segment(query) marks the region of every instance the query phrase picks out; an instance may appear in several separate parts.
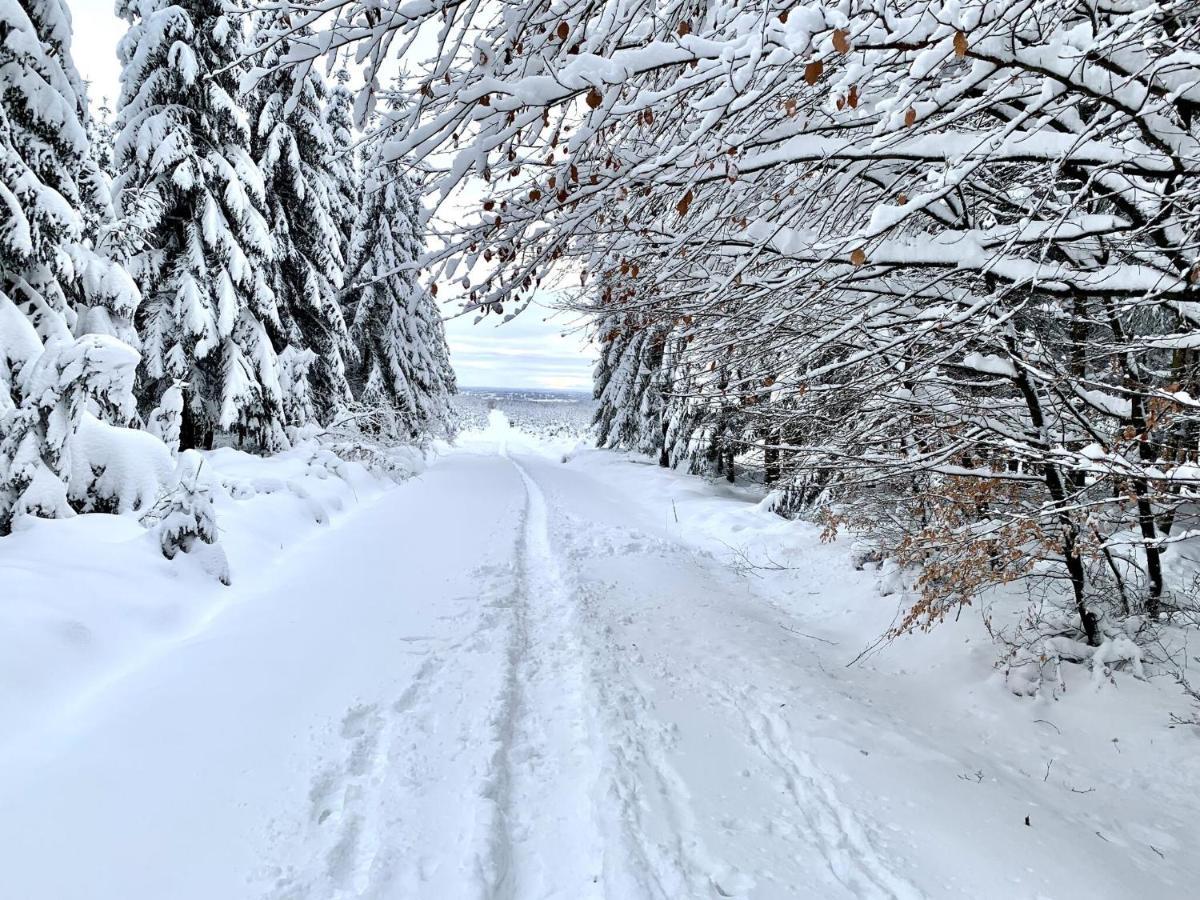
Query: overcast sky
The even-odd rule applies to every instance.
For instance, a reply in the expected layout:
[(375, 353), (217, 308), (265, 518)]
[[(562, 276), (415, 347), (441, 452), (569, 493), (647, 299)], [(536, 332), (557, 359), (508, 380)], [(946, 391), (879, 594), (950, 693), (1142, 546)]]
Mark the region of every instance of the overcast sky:
[[(453, 362), (461, 386), (572, 389), (590, 389), (593, 355), (572, 317), (533, 305), (518, 318), (497, 328), (495, 317), (486, 318), (478, 325), (472, 325), (474, 316), (450, 319), (446, 326)], [(125, 24), (113, 14), (114, 0), (68, 0), (74, 19), (73, 56), (82, 76), (92, 84), (89, 90), (93, 104), (106, 97), (115, 105), (119, 70), (115, 46), (125, 30)]]

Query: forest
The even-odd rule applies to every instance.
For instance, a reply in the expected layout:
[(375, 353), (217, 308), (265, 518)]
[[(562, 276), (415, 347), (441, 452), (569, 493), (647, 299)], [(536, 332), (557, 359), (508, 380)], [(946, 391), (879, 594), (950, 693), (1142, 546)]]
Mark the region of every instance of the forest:
[[(0, 722), (0, 894), (37, 900), (343, 900), (353, 897), (609, 900), (707, 898), (1193, 897), (1197, 878), (1200, 602), (1200, 2), (1172, 0), (117, 0), (119, 95), (99, 97), (79, 68), (94, 0), (0, 0)], [(595, 357), (590, 400), (545, 377), (533, 387), (517, 378), (552, 329), (584, 331)], [(455, 333), (469, 322), (496, 380), (458, 385)], [(539, 315), (544, 329), (506, 345), (507, 335)]]
[(777, 510), (869, 536), (870, 553), (920, 569), (920, 598), (894, 627), (894, 634), (930, 627), (993, 585), (1030, 580), (1064, 585), (1068, 606), (1044, 628), (1094, 646), (1108, 634), (1137, 635), (1173, 617), (1193, 622), (1198, 583), (1188, 543), (1196, 537), (1200, 439), (1200, 10), (1188, 1), (910, 0), (821, 4), (615, 0), (507, 5), (431, 4), (311, 4), (293, 27), (324, 27), (305, 62), (352, 51), (366, 72), (358, 106), (371, 110), (390, 60), (423, 49), (431, 61), (413, 73), (399, 114), (384, 124), (394, 155), (424, 163), (435, 247), (428, 257), (432, 289), (453, 286), (479, 315), (511, 316), (550, 286), (593, 318), (601, 355), (595, 378), (599, 444), (652, 453), (665, 465), (732, 478), (745, 465), (778, 490)]
[(325, 433), (371, 441), (420, 442), (449, 428), (448, 398), (455, 388), (440, 312), (417, 276), (423, 245), (418, 187), (380, 146), (359, 143), (345, 71), (326, 79), (313, 70), (297, 80), (284, 68), (244, 90), (234, 67), (258, 46), (267, 67), (282, 61), (307, 32), (282, 41), (273, 38), (287, 13), (266, 10), (247, 16), (227, 3), (120, 3), (129, 31), (116, 50), (123, 66), (116, 110), (93, 110), (71, 55), (71, 17), (63, 2), (10, 3), (0, 19), (0, 146), (6, 214), (0, 228), (0, 536), (26, 517), (52, 518), (94, 511), (135, 514), (159, 528), (167, 556), (197, 540), (214, 541), (209, 498), (201, 495), (195, 451), (226, 445), (262, 454), (278, 453), (304, 434)]

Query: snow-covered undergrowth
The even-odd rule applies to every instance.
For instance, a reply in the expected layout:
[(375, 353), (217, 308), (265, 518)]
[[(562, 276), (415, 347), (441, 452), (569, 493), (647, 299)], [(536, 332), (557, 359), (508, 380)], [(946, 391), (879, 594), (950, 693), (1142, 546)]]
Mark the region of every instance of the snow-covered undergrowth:
[[(388, 482), (310, 442), (267, 459), (225, 447), (202, 455), (195, 477), (206, 486), (214, 502), (218, 543), (215, 547), (201, 546), (165, 559), (158, 525), (147, 528), (133, 515), (90, 513), (62, 519), (24, 518), (16, 532), (0, 540), (0, 582), (4, 585), (0, 614), (0, 716), (9, 735), (19, 733), (41, 716), (60, 711), (63, 704), (94, 688), (189, 632), (199, 630), (228, 603), (238, 602), (276, 576), (290, 554), (301, 552), (305, 539), (386, 489)], [(216, 576), (224, 565), (235, 588), (226, 588)]]

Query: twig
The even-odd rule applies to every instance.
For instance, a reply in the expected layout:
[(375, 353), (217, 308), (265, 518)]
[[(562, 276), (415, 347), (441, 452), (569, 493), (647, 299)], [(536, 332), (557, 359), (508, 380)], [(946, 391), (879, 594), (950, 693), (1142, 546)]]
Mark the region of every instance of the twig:
[(833, 646), (838, 646), (837, 642), (814, 635), (803, 632), (787, 626), (782, 623), (778, 623), (782, 629), (791, 633), (827, 644)]
[(1062, 732), (1054, 723), (1044, 719), (1039, 719), (1037, 720), (1033, 720), (1035, 724), (1041, 723), (1042, 724), (1046, 724), (1053, 728), (1060, 736)]

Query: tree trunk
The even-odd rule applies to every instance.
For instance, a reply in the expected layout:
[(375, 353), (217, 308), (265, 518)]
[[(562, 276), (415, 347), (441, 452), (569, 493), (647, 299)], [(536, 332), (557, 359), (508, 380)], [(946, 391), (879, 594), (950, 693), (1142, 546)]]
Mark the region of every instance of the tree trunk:
[(198, 424), (193, 413), (190, 395), (185, 391), (183, 398), (182, 412), (180, 428), (179, 447), (180, 451), (196, 449), (200, 441), (200, 437), (198, 433)]
[[(1098, 643), (1098, 619), (1086, 606), (1086, 577), (1083, 561), (1079, 554), (1079, 525), (1065, 508), (1068, 500), (1067, 481), (1056, 462), (1050, 457), (1048, 444), (1045, 438), (1045, 421), (1040, 397), (1025, 368), (1020, 365), (1014, 381), (1023, 398), (1037, 437), (1032, 442), (1043, 457), (1039, 464), (1048, 493), (1058, 512), (1055, 517), (1063, 531), (1062, 546), (1065, 564), (1071, 583), (1075, 607), (1088, 643), (1094, 646)], [(1019, 359), (1015, 342), (1008, 340), (1009, 351), (1014, 362)]]
[(778, 446), (779, 438), (778, 434), (769, 434), (767, 438), (767, 445), (764, 449), (764, 483), (773, 484), (779, 481), (781, 476), (780, 465), (780, 456)]

